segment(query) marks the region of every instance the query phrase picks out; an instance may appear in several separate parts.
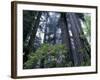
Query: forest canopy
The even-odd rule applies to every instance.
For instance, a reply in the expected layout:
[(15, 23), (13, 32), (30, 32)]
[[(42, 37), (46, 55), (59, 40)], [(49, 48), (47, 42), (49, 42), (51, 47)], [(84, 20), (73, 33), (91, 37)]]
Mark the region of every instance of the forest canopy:
[(44, 68), (64, 67), (83, 66), (90, 66), (91, 64), (91, 14), (87, 13), (80, 13), (62, 12), (57, 12), (41, 11), (37, 11), (23, 10), (23, 68), (25, 69)]

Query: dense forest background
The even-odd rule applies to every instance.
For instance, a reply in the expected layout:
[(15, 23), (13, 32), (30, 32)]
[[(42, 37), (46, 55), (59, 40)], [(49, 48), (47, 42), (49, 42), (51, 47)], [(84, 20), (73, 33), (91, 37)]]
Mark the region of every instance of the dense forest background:
[(43, 68), (48, 68), (61, 67), (65, 67), (84, 66), (90, 66), (91, 64), (91, 14), (87, 13), (77, 13), (65, 12), (67, 13), (61, 12), (55, 12), (39, 11), (35, 11), (23, 10), (23, 67), (24, 69)]

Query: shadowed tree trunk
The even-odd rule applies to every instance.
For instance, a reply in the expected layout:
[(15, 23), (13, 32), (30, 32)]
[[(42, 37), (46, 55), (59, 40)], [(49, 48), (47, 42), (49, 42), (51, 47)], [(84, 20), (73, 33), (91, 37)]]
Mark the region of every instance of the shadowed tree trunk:
[[(62, 44), (65, 44), (68, 50), (69, 56), (71, 61), (73, 62), (74, 61), (72, 56), (72, 52), (73, 52), (70, 38), (69, 32), (68, 23), (66, 19), (68, 19), (66, 17), (66, 13), (61, 13), (60, 22), (59, 22), (61, 26), (62, 35), (61, 33), (62, 39)], [(65, 57), (67, 58), (66, 55)], [(66, 54), (67, 56), (67, 53)]]
[[(77, 16), (79, 15), (74, 14), (73, 17), (75, 20), (75, 24), (77, 24), (76, 28), (77, 28), (78, 33), (80, 36), (80, 40), (83, 51), (82, 49), (81, 54), (79, 54), (80, 58), (86, 59), (90, 59), (91, 57), (91, 53), (90, 55), (91, 50), (90, 49), (90, 45), (87, 40), (85, 35), (84, 34), (82, 27), (82, 26), (79, 19), (81, 19)], [(81, 36), (82, 34), (82, 38)]]
[(67, 20), (69, 24), (69, 26), (68, 26), (71, 33), (69, 34), (72, 34), (70, 39), (71, 43), (72, 51), (74, 63), (75, 67), (76, 66), (80, 65), (83, 58), (80, 58), (79, 53), (80, 55), (79, 50), (82, 49), (81, 43), (79, 37), (80, 39), (80, 35), (78, 33), (77, 26), (80, 26), (74, 22), (76, 22), (74, 18), (75, 14), (74, 16), (74, 13), (67, 13)]
[(27, 51), (24, 56), (25, 60), (24, 58), (24, 62), (26, 62), (28, 58), (28, 56), (27, 55), (33, 51), (34, 46), (34, 42), (37, 30), (39, 25), (40, 19), (42, 12), (38, 12), (38, 14), (36, 18), (36, 20), (34, 20), (34, 21), (31, 26), (32, 26), (32, 29), (30, 33), (30, 37), (29, 42), (27, 47)]
[[(71, 30), (73, 36), (71, 37), (71, 42), (73, 45), (72, 45), (72, 50), (74, 50), (72, 51), (73, 57), (74, 58), (74, 64), (75, 66), (81, 65), (83, 61), (84, 62), (84, 55), (85, 55), (85, 53), (88, 53), (85, 51), (86, 46), (89, 46), (89, 44), (84, 44), (84, 43), (89, 43), (86, 41), (86, 37), (84, 37), (84, 40), (82, 40), (80, 39), (80, 35), (84, 35), (83, 30), (82, 30), (82, 26), (81, 26), (79, 19), (75, 13), (67, 13), (67, 19), (69, 21), (69, 24), (70, 24), (70, 30)], [(74, 51), (74, 52), (73, 52)], [(90, 52), (90, 51), (89, 51)], [(86, 57), (86, 56), (85, 56)]]

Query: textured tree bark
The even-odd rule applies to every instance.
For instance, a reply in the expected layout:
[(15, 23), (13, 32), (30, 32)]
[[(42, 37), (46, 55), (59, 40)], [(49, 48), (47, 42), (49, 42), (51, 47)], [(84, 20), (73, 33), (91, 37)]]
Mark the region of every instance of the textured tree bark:
[[(32, 32), (32, 28), (35, 27), (31, 25), (35, 24), (35, 17), (37, 17), (38, 13), (39, 12), (35, 12), (29, 11), (31, 12), (27, 11), (23, 11), (23, 33), (24, 31), (23, 36), (23, 49), (24, 57), (23, 61), (24, 63), (27, 59), (27, 57), (28, 51), (29, 51), (27, 46), (28, 46), (29, 38)], [(25, 45), (26, 43), (27, 45)]]
[[(72, 29), (72, 31), (74, 35), (75, 44), (77, 48), (78, 51), (77, 51), (78, 65), (82, 65), (81, 64), (83, 61), (83, 55), (81, 55), (85, 53), (82, 51), (81, 53), (80, 50), (83, 49), (83, 46), (80, 39), (80, 32), (81, 34), (79, 27), (81, 27), (80, 22), (79, 23), (76, 17), (75, 13), (71, 13), (70, 17), (72, 17), (73, 21), (72, 25), (73, 23), (75, 25)], [(74, 28), (74, 29), (73, 30), (73, 28)]]
[(24, 62), (28, 61), (27, 60), (27, 55), (32, 52), (34, 46), (33, 46), (36, 34), (39, 24), (41, 15), (42, 15), (42, 12), (39, 12), (36, 20), (35, 20), (33, 25), (31, 26), (33, 26), (32, 29), (30, 36), (30, 38), (27, 48), (27, 53), (25, 53), (24, 57), (26, 58)]
[[(23, 11), (23, 25), (24, 33), (26, 33), (25, 29), (27, 27), (28, 26), (29, 26), (28, 29), (26, 29), (27, 30), (28, 30), (27, 34), (23, 37), (23, 40), (26, 41), (31, 34), (32, 32), (32, 28), (35, 26), (32, 26), (35, 22), (36, 19), (34, 18), (38, 16), (38, 12), (34, 12), (30, 11), (29, 13), (29, 11), (25, 11), (24, 13)], [(26, 26), (25, 27), (25, 25), (26, 25)]]
[[(70, 37), (69, 31), (68, 24), (66, 16), (66, 13), (62, 13), (61, 16), (60, 24), (61, 24), (62, 38), (62, 43), (65, 44), (68, 50), (69, 55), (70, 59), (72, 62), (73, 64), (74, 62), (72, 54), (74, 51), (73, 51)], [(65, 57), (66, 57), (66, 56), (65, 55)]]
[[(86, 49), (86, 46), (89, 46), (88, 42), (87, 42), (85, 37), (84, 40), (82, 40), (80, 39), (80, 35), (84, 35), (81, 24), (79, 20), (79, 19), (75, 13), (68, 13), (67, 16), (68, 19), (70, 24), (71, 24), (71, 25), (70, 29), (73, 35), (72, 38), (73, 42), (71, 42), (75, 45), (73, 46), (72, 44), (72, 52), (74, 60), (74, 65), (77, 66), (81, 65), (82, 63), (83, 61), (84, 63), (84, 55), (86, 58), (85, 54), (88, 53), (84, 50), (81, 49)], [(90, 52), (89, 50), (88, 52)], [(84, 43), (85, 43), (85, 44), (84, 45)], [(74, 48), (73, 49), (73, 47), (74, 47)], [(82, 50), (82, 51), (81, 52), (81, 50)]]
[(78, 44), (76, 40), (78, 39), (79, 42), (79, 40), (77, 36), (77, 32), (75, 28), (75, 24), (73, 18), (71, 17), (71, 13), (67, 13), (65, 17), (66, 19), (66, 21), (68, 24), (67, 28), (68, 26), (68, 30), (70, 38), (70, 43), (71, 55), (73, 59), (73, 63), (75, 63), (72, 65), (76, 66), (79, 65), (78, 55), (78, 51), (77, 47), (79, 46), (76, 46), (76, 42)]
[(90, 50), (90, 46), (84, 34), (81, 24), (79, 20), (80, 19), (77, 15), (73, 14), (76, 15), (72, 17), (75, 19), (77, 26), (76, 27), (78, 31), (79, 36), (80, 35), (83, 35), (85, 37), (81, 38), (80, 36), (80, 40), (82, 48), (83, 49), (85, 49), (81, 52), (80, 57), (81, 59), (84, 58), (82, 59), (86, 58), (90, 59), (91, 57)]

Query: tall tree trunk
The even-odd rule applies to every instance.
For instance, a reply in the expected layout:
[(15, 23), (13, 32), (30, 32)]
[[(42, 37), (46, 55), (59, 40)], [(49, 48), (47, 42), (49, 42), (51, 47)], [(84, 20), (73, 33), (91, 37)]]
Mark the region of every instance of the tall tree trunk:
[(27, 53), (25, 53), (24, 57), (24, 59), (25, 57), (24, 62), (26, 62), (28, 58), (27, 55), (33, 51), (34, 45), (33, 47), (34, 43), (34, 42), (37, 30), (39, 25), (40, 19), (42, 12), (38, 12), (38, 14), (37, 18), (34, 22), (34, 24), (32, 24), (32, 30), (30, 35), (30, 39), (27, 47)]
[[(80, 35), (84, 35), (81, 24), (79, 20), (79, 19), (75, 13), (68, 13), (68, 15), (67, 16), (69, 21), (71, 25), (70, 30), (72, 31), (73, 37), (72, 37), (75, 50), (76, 54), (74, 52), (73, 55), (74, 59), (75, 58), (74, 61), (76, 60), (77, 61), (77, 65), (76, 66), (83, 64), (81, 63), (84, 62), (84, 55), (88, 52), (85, 51), (85, 47), (90, 45), (88, 44), (87, 40), (86, 42), (86, 38), (84, 38), (85, 40), (81, 40), (80, 37)], [(86, 44), (84, 44), (84, 41), (85, 41)], [(83, 49), (84, 49), (84, 50), (83, 51)], [(90, 51), (89, 50), (89, 52), (90, 52)], [(75, 57), (76, 56), (76, 59)]]
[(81, 59), (82, 57), (85, 61), (85, 59), (89, 59), (89, 61), (91, 57), (90, 50), (91, 52), (90, 47), (90, 46), (87, 40), (85, 35), (84, 34), (81, 24), (79, 20), (80, 19), (75, 13), (73, 16), (74, 20), (75, 18), (75, 23), (78, 24), (76, 27), (79, 33), (79, 35), (82, 35), (84, 37), (80, 37), (80, 40), (82, 48), (83, 49), (80, 55), (79, 55)]
[[(72, 53), (73, 52), (74, 52), (72, 48), (72, 46), (69, 33), (68, 22), (67, 23), (66, 13), (61, 13), (61, 19), (59, 23), (61, 24), (62, 38), (62, 44), (65, 44), (68, 50), (69, 55), (70, 59), (71, 62), (72, 60), (72, 63), (76, 63), (74, 61), (76, 60), (73, 60)], [(67, 54), (67, 53), (66, 52), (66, 54)], [(65, 55), (65, 57), (66, 57), (66, 56)]]
[(79, 25), (75, 23), (75, 21), (74, 16), (76, 15), (72, 15), (75, 13), (68, 13), (67, 15), (69, 22), (71, 26), (70, 25), (70, 29), (72, 33), (71, 42), (73, 44), (72, 47), (73, 52), (72, 50), (74, 61), (74, 65), (76, 66), (80, 65), (83, 58), (79, 59), (81, 58), (77, 55), (81, 54), (79, 52), (79, 50), (83, 49), (82, 48), (81, 43), (79, 38), (80, 36), (78, 33), (78, 31), (76, 27)]

